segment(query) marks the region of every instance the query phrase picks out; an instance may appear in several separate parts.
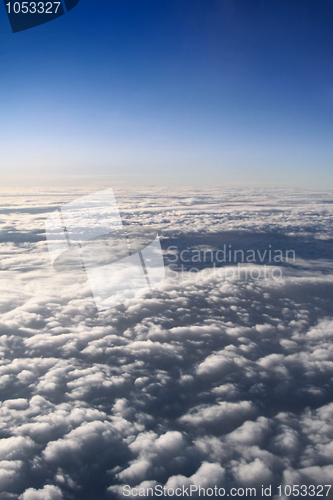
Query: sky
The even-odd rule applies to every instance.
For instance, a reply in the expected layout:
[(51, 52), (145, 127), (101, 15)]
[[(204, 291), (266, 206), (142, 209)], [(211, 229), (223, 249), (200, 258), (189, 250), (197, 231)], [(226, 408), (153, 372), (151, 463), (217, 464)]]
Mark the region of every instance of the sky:
[(141, 0), (95, 1), (81, 0), (73, 10), (54, 21), (32, 29), (12, 34), (4, 6), (0, 11), (0, 75), (1, 101), (0, 178), (1, 186), (76, 185), (98, 179), (111, 185), (205, 186), (258, 185), (327, 188), (332, 187), (333, 35), (333, 4), (331, 0), (320, 1), (186, 0)]
[[(332, 148), (333, 66), (333, 0), (134, 0), (80, 0), (77, 6), (60, 18), (35, 28), (13, 34), (4, 7), (0, 9), (0, 291), (0, 500), (122, 500), (125, 485), (135, 488), (188, 486), (257, 488), (256, 500), (261, 500), (261, 485), (272, 486), (272, 500), (279, 500), (278, 485), (330, 485), (333, 477), (333, 304), (333, 190)], [(46, 219), (58, 209), (98, 188), (112, 188), (128, 236), (146, 227), (159, 234), (167, 276), (157, 289), (108, 309), (98, 311), (90, 267), (84, 259), (85, 273), (57, 272), (50, 259), (45, 232)], [(217, 254), (226, 248), (255, 254), (255, 261), (241, 263), (235, 258), (216, 266)], [(293, 261), (271, 262), (268, 250), (296, 253)], [(193, 260), (194, 252), (215, 254), (215, 260)], [(60, 226), (68, 228), (68, 221), (63, 211)]]

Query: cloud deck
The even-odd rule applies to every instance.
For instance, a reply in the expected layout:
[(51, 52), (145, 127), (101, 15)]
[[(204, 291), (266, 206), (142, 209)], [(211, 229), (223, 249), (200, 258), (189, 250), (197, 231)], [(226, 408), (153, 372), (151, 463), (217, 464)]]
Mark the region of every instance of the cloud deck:
[[(77, 195), (72, 193), (36, 197), (14, 194), (1, 200), (0, 231), (8, 237), (1, 240), (1, 283), (0, 308), (1, 352), (0, 383), (2, 398), (0, 456), (1, 500), (49, 500), (122, 498), (123, 485), (151, 487), (161, 484), (173, 488), (189, 485), (260, 488), (264, 484), (329, 484), (333, 476), (333, 414), (332, 391), (333, 369), (333, 327), (332, 310), (333, 280), (329, 255), (318, 256), (313, 250), (301, 256), (302, 265), (292, 270), (285, 269), (281, 280), (221, 279), (209, 269), (197, 279), (167, 280), (153, 293), (121, 306), (97, 314), (87, 280), (56, 274), (50, 265), (43, 228), (44, 220), (55, 207)], [(269, 192), (254, 190), (246, 199), (236, 190), (186, 190), (172, 193), (157, 189), (152, 192), (115, 192), (123, 218), (132, 224), (148, 225), (159, 230), (163, 240), (180, 238), (190, 247), (193, 234), (210, 237), (222, 231), (274, 232), (276, 240), (293, 236), (300, 246), (306, 241), (329, 242), (333, 237), (332, 219), (333, 195), (329, 192), (281, 191), (274, 200)], [(5, 212), (9, 202), (12, 210)]]

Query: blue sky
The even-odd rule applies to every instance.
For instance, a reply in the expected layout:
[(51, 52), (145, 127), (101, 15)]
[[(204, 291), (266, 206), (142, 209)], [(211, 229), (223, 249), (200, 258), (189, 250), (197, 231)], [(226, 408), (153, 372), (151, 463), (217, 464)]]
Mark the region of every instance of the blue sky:
[(0, 167), (2, 183), (34, 184), (40, 181), (53, 182), (56, 177), (66, 184), (66, 177), (105, 178), (109, 183), (206, 186), (248, 184), (326, 188), (333, 187), (332, 150), (333, 72), (333, 1), (187, 0), (99, 0), (95, 1), (80, 0), (79, 5), (56, 21), (12, 35), (4, 6), (0, 11), (0, 30), (1, 146)]

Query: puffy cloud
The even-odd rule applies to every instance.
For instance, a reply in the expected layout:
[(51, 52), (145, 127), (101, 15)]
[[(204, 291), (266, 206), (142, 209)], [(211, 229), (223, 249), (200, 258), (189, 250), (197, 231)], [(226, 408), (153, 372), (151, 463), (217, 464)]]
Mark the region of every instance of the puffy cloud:
[[(188, 487), (194, 485), (199, 486), (203, 488), (215, 487), (215, 486), (219, 487), (224, 484), (225, 476), (225, 469), (218, 463), (213, 463), (203, 462), (199, 468), (193, 475), (188, 478), (184, 476), (179, 475), (175, 476), (171, 476), (168, 480), (165, 486), (167, 488), (171, 488), (175, 489), (184, 486)], [(194, 493), (196, 491), (193, 489)]]
[(35, 447), (34, 442), (28, 437), (19, 436), (17, 437), (12, 436), (10, 437), (1, 439), (0, 460), (11, 460), (22, 459), (26, 456), (30, 454)]
[(261, 459), (257, 458), (253, 462), (247, 463), (241, 463), (234, 467), (233, 471), (236, 479), (245, 487), (250, 486), (254, 486), (258, 487), (262, 484), (269, 484), (273, 481), (274, 477), (273, 473), (265, 463)]
[(31, 488), (27, 489), (21, 496), (20, 494), (19, 500), (63, 500), (63, 495), (60, 489), (53, 485), (45, 485), (43, 489), (37, 490)]
[(256, 412), (254, 405), (250, 402), (246, 401), (241, 401), (237, 403), (231, 403), (222, 401), (218, 405), (200, 406), (195, 408), (180, 418), (180, 422), (194, 426), (201, 426), (199, 427), (207, 426), (214, 430), (221, 433), (225, 433), (226, 430), (239, 425), (249, 418), (253, 417)]

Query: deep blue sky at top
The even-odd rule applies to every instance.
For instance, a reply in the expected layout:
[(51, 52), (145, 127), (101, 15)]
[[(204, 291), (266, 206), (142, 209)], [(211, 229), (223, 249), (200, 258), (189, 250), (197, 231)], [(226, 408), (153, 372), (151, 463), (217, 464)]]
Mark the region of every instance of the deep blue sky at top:
[(3, 182), (15, 176), (24, 181), (47, 175), (110, 175), (111, 180), (130, 184), (185, 185), (221, 185), (239, 183), (284, 185), (308, 187), (333, 187), (333, 124), (333, 0), (80, 0), (78, 6), (61, 18), (33, 29), (12, 35), (4, 6), (0, 4), (0, 40), (1, 138), (0, 175)]

